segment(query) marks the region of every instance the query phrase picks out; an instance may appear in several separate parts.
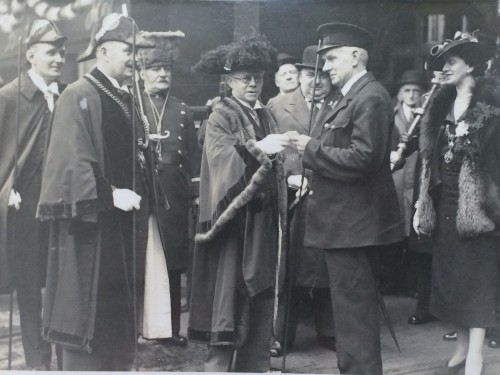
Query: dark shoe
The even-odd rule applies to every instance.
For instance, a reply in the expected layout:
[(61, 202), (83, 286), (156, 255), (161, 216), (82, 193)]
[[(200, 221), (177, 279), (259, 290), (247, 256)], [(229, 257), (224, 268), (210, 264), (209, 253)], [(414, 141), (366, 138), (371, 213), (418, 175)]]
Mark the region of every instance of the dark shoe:
[(336, 351), (336, 342), (335, 337), (322, 336), (318, 336), (317, 339), (317, 341), (319, 345), (328, 349), (332, 351)]
[(147, 340), (153, 343), (153, 345), (157, 345), (159, 344), (168, 346), (170, 345), (174, 345), (183, 347), (187, 346), (188, 342), (187, 338), (183, 336), (179, 335), (175, 335), (169, 338)]
[(452, 331), (452, 332), (447, 333), (443, 335), (443, 340), (446, 341), (456, 341), (457, 339), (457, 333), (456, 331)]
[(456, 374), (461, 370), (459, 369), (465, 368), (466, 360), (467, 359), (465, 359), (461, 361), (461, 362), (454, 366), (448, 366), (448, 361), (445, 363), (444, 368), (443, 375), (452, 375)]
[(430, 322), (439, 320), (430, 314), (425, 315), (417, 314), (416, 314), (411, 316), (408, 319), (408, 324), (415, 325), (419, 325), (426, 324)]
[(275, 340), (271, 345), (270, 352), (270, 356), (273, 357), (279, 357), (283, 356), (283, 349), (281, 344), (279, 341)]
[(174, 344), (174, 345), (183, 347), (187, 346), (188, 342), (188, 339), (185, 337), (181, 335), (177, 334), (178, 335), (173, 335), (172, 337), (168, 339), (170, 343)]
[(490, 338), (488, 341), (488, 346), (491, 348), (500, 348), (500, 340), (494, 339), (495, 338)]

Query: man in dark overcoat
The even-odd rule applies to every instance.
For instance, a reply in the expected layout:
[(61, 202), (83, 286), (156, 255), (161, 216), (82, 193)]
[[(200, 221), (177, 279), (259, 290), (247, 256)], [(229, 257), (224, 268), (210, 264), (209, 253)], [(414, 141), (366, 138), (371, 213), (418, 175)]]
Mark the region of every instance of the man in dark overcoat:
[[(291, 297), (287, 338), (289, 347), (293, 344), (299, 316), (300, 305), (311, 304), (314, 313), (317, 339), (320, 344), (334, 350), (335, 346), (333, 317), (331, 307), (328, 273), (322, 249), (303, 247), (303, 240), (305, 220), (305, 215), (300, 215), (300, 224), (294, 215), (290, 226), (291, 230), (292, 245), (294, 249), (294, 289)], [(295, 64), (299, 71), (299, 78), (300, 86), (294, 91), (285, 95), (278, 96), (267, 104), (275, 116), (280, 133), (294, 130), (301, 134), (308, 135), (316, 122), (322, 122), (327, 114), (331, 111), (338, 94), (337, 88), (332, 86), (328, 73), (320, 71), (315, 83), (315, 70), (317, 46), (313, 45), (305, 48), (303, 55), (302, 62)], [(289, 147), (282, 152), (285, 156), (285, 169), (289, 184), (289, 200), (294, 200), (300, 181), (303, 168), (300, 155), (295, 148)], [(280, 348), (284, 340), (284, 311), (280, 310), (276, 324), (275, 331), (279, 345), (275, 343), (270, 353), (274, 356), (279, 355)], [(307, 197), (303, 203), (303, 207), (307, 206)], [(313, 117), (310, 125), (311, 106)], [(300, 235), (296, 236), (295, 231), (299, 231)]]
[[(151, 170), (148, 154), (148, 131), (137, 115), (135, 138), (132, 119), (134, 107), (125, 81), (132, 77), (134, 62), (133, 49), (134, 29), (138, 31), (132, 19), (113, 12), (101, 18), (92, 31), (90, 43), (86, 51), (78, 58), (80, 62), (96, 57), (96, 68), (68, 87), (60, 98), (54, 113), (43, 173), (42, 188), (37, 214), (39, 218), (51, 221), (51, 244), (48, 262), (46, 294), (43, 317), (43, 334), (46, 339), (63, 345), (63, 370), (125, 370), (129, 368), (134, 356), (134, 321), (138, 315), (134, 308), (134, 299), (139, 305), (144, 276), (145, 252), (148, 226), (150, 186), (147, 173)], [(153, 46), (137, 35), (136, 44), (137, 49)]]
[(205, 53), (195, 68), (205, 73), (216, 74), (226, 73), (232, 96), (224, 99), (214, 107), (207, 124), (201, 164), (199, 221), (194, 255), (192, 289), (188, 334), (189, 339), (209, 346), (204, 370), (213, 371), (266, 372), (270, 367), (270, 348), (276, 274), (280, 251), (280, 238), (286, 238), (286, 187), (280, 153), (289, 142), (288, 136), (279, 134), (271, 112), (258, 101), (263, 85), (265, 70), (274, 69), (276, 51), (263, 36), (253, 35)]
[(159, 224), (163, 235), (170, 287), (172, 326), (172, 337), (167, 341), (183, 346), (187, 345), (187, 339), (180, 335), (181, 301), (181, 275), (187, 268), (189, 259), (188, 236), (188, 216), (192, 187), (199, 178), (200, 160), (200, 150), (192, 114), (187, 105), (171, 94), (172, 66), (179, 56), (179, 43), (185, 33), (169, 31), (165, 32), (141, 32), (144, 38), (154, 44), (156, 48), (141, 50), (140, 55), (141, 77), (144, 83), (144, 90), (141, 94), (142, 107), (150, 125), (150, 134), (155, 150), (160, 183), (168, 198), (169, 209), (159, 209)]
[(336, 333), (338, 365), (341, 373), (351, 374), (382, 375), (377, 287), (378, 250), (380, 246), (399, 241), (403, 235), (396, 193), (390, 170), (390, 144), (394, 121), (392, 101), (388, 93), (366, 69), (369, 51), (373, 44), (373, 36), (367, 31), (354, 25), (341, 23), (320, 25), (318, 32), (323, 40), (319, 52), (325, 61), (323, 71), (328, 72), (333, 84), (340, 88), (342, 97), (325, 118), (324, 122), (316, 124), (310, 137), (306, 135), (290, 135), (303, 156), (303, 165), (312, 171), (311, 186), (313, 192), (308, 201), (304, 246), (324, 249), (329, 273), (331, 294)]
[[(41, 186), (43, 156), (51, 116), (54, 104), (64, 86), (58, 82), (65, 60), (65, 38), (51, 21), (39, 18), (31, 24), (26, 44), (26, 53), (29, 69), (0, 90), (0, 283), (2, 291), (9, 291), (11, 287), (16, 289), (20, 318), (23, 346), (27, 368), (46, 370), (50, 369), (51, 355), (51, 345), (41, 339), (42, 288), (45, 282), (46, 262), (48, 246), (48, 225), (39, 222), (35, 217)], [(20, 101), (18, 110), (18, 95), (20, 89)]]
[[(386, 293), (396, 292), (400, 291), (402, 280), (402, 269), (404, 250), (407, 248), (414, 208), (414, 187), (418, 154), (414, 153), (405, 159), (406, 163), (401, 169), (393, 171), (393, 178), (397, 193), (401, 216), (404, 223), (404, 237), (402, 242), (387, 247), (381, 255), (381, 289)], [(408, 131), (415, 117), (415, 112), (419, 106), (425, 85), (424, 73), (414, 70), (408, 70), (403, 73), (397, 83), (398, 88), (397, 101), (394, 110), (395, 123), (392, 135), (391, 148), (393, 155), (398, 150), (398, 146), (406, 139)], [(423, 321), (428, 317), (423, 316)], [(418, 319), (414, 321), (418, 324)]]

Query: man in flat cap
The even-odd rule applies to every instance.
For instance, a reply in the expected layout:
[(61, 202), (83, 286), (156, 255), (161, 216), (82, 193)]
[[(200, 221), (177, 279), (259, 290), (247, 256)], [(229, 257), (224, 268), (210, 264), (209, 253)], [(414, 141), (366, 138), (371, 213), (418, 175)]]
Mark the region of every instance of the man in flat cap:
[(167, 342), (183, 346), (187, 345), (187, 339), (180, 335), (181, 297), (181, 274), (187, 269), (189, 259), (188, 236), (188, 215), (191, 193), (194, 189), (198, 190), (198, 186), (191, 186), (199, 181), (200, 153), (196, 132), (191, 112), (186, 104), (174, 97), (171, 93), (172, 66), (179, 56), (179, 44), (184, 35), (182, 31), (168, 32), (140, 32), (144, 38), (156, 46), (156, 48), (140, 50), (140, 75), (144, 83), (144, 90), (141, 94), (141, 102), (144, 113), (147, 117), (150, 125), (150, 135), (155, 151), (160, 183), (168, 198), (169, 209), (159, 209), (159, 223), (163, 235), (170, 287), (172, 335)]
[[(330, 298), (328, 272), (324, 258), (323, 250), (315, 248), (303, 248), (303, 242), (305, 219), (305, 215), (300, 215), (300, 224), (295, 220), (291, 221), (290, 229), (293, 239), (297, 239), (298, 243), (292, 243), (296, 252), (294, 280), (295, 287), (292, 293), (292, 299), (290, 305), (290, 314), (287, 338), (289, 346), (293, 344), (299, 316), (299, 304), (304, 303), (310, 303), (313, 309), (318, 343), (335, 351), (334, 326)], [(317, 122), (322, 122), (327, 114), (331, 111), (338, 94), (337, 88), (332, 86), (328, 73), (320, 70), (316, 78), (315, 72), (317, 45), (312, 45), (304, 48), (302, 62), (295, 65), (299, 72), (299, 78), (300, 86), (293, 92), (278, 97), (268, 104), (276, 119), (280, 133), (292, 131), (308, 135)], [(292, 201), (300, 185), (302, 170), (302, 161), (297, 149), (289, 147), (284, 150), (285, 160), (285, 171), (291, 188), (288, 193), (292, 195)], [(284, 335), (284, 323), (283, 314), (279, 314), (276, 328), (278, 341), (283, 345)], [(280, 348), (275, 343), (273, 355), (279, 354)], [(301, 234), (298, 237), (293, 233), (297, 231)], [(313, 118), (310, 125), (311, 110)], [(303, 204), (307, 206), (307, 197)]]
[(230, 371), (235, 353), (234, 372), (267, 372), (270, 367), (270, 346), (277, 264), (279, 257), (280, 239), (285, 237), (286, 223), (286, 187), (280, 153), (288, 142), (288, 136), (278, 134), (272, 113), (257, 100), (262, 90), (264, 71), (274, 69), (276, 51), (263, 36), (253, 35), (205, 53), (195, 68), (203, 73), (228, 75), (227, 79), (232, 95), (216, 105), (207, 123), (201, 168), (199, 221), (194, 255), (192, 289), (188, 335), (191, 340), (209, 345), (205, 371)]
[[(43, 335), (47, 340), (63, 345), (63, 370), (125, 370), (130, 368), (134, 352), (134, 319), (138, 316), (134, 310), (133, 296), (135, 292), (140, 305), (144, 269), (149, 205), (147, 192), (154, 188), (148, 183), (148, 130), (137, 115), (135, 138), (132, 120), (134, 108), (124, 82), (132, 77), (134, 60), (132, 44), (137, 27), (131, 18), (114, 13), (103, 17), (93, 29), (88, 49), (79, 57), (80, 62), (96, 57), (96, 68), (68, 87), (60, 98), (53, 117), (51, 132), (44, 165), (42, 188), (37, 214), (40, 219), (51, 221), (51, 250), (48, 261), (48, 275), (43, 320)], [(141, 49), (153, 46), (136, 34), (136, 48)], [(133, 244), (134, 230), (136, 234), (135, 254)]]
[(304, 246), (324, 249), (329, 275), (332, 302), (336, 333), (338, 366), (342, 374), (382, 375), (377, 286), (378, 251), (381, 246), (399, 241), (402, 237), (399, 209), (389, 163), (391, 135), (394, 121), (392, 101), (388, 93), (366, 69), (369, 51), (373, 44), (373, 35), (361, 28), (350, 24), (334, 23), (320, 26), (318, 32), (324, 41), (318, 52), (325, 61), (323, 71), (328, 72), (333, 84), (340, 88), (342, 96), (320, 124), (316, 124), (310, 137), (306, 135), (291, 135), (303, 157), (303, 165), (312, 171), (311, 186), (313, 193), (308, 200)]
[[(39, 18), (31, 24), (26, 42), (26, 53), (29, 69), (0, 90), (0, 278), (0, 285), (3, 292), (15, 287), (19, 309), (23, 347), (28, 368), (46, 370), (50, 369), (51, 355), (51, 345), (41, 339), (41, 316), (42, 306), (41, 289), (45, 282), (46, 262), (48, 246), (48, 227), (34, 218), (41, 188), (42, 164), (50, 117), (57, 99), (63, 87), (58, 81), (65, 61), (65, 38), (51, 21)], [(19, 90), (21, 99), (18, 104)]]

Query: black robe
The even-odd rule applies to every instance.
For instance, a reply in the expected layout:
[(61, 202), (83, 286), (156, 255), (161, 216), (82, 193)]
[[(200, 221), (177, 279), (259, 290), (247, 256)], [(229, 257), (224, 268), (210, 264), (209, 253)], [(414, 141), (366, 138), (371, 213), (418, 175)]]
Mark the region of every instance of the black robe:
[[(37, 214), (40, 219), (52, 221), (47, 284), (43, 321), (43, 333), (46, 339), (69, 347), (102, 353), (120, 353), (125, 357), (133, 351), (134, 342), (133, 321), (133, 287), (137, 290), (138, 302), (144, 288), (143, 279), (149, 210), (151, 167), (147, 151), (144, 168), (137, 162), (138, 158), (133, 156), (133, 137), (130, 98), (122, 96), (99, 70), (95, 69), (91, 73), (106, 89), (121, 100), (122, 106), (86, 77), (69, 86), (60, 99), (55, 109), (44, 168), (41, 195)], [(112, 187), (134, 189), (142, 197), (141, 210), (135, 213), (136, 227), (136, 254), (133, 253), (133, 211), (125, 212), (115, 208), (113, 204)], [(137, 126), (135, 136), (144, 138), (144, 130)]]

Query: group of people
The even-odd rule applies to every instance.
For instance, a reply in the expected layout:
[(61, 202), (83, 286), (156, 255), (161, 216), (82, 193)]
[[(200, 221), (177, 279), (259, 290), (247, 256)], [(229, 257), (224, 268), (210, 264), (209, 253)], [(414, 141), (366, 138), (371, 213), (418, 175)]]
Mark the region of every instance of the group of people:
[[(170, 95), (171, 67), (177, 58), (182, 32), (140, 32), (131, 18), (115, 13), (104, 16), (92, 31), (90, 44), (78, 61), (95, 58), (96, 68), (65, 88), (59, 83), (66, 39), (52, 22), (40, 19), (32, 24), (27, 42), (28, 71), (0, 90), (1, 191), (0, 229), (9, 235), (2, 237), (0, 272), (2, 290), (17, 289), (27, 366), (37, 369), (49, 369), (52, 342), (60, 346), (63, 370), (127, 370), (133, 362), (138, 336), (187, 344), (180, 334), (180, 274), (188, 265), (192, 268), (188, 340), (208, 345), (205, 371), (268, 372), (271, 355), (278, 356), (294, 342), (300, 304), (307, 300), (314, 310), (318, 343), (336, 352), (341, 374), (382, 375), (379, 309), (379, 271), (381, 254), (410, 237), (410, 225), (433, 251), (428, 314), (457, 325), (457, 347), (441, 371), (451, 374), (465, 367), (465, 375), (481, 375), (483, 342), (486, 328), (497, 326), (500, 229), (500, 95), (498, 79), (484, 76), (494, 51), (481, 37), (464, 32), (431, 49), (426, 68), (441, 75), (440, 89), (432, 90), (424, 111), (418, 108), (422, 82), (414, 72), (405, 73), (400, 81), (402, 102), (397, 105), (367, 67), (375, 42), (373, 34), (358, 26), (344, 23), (327, 23), (316, 29), (322, 44), (305, 48), (301, 62), (277, 51), (264, 36), (256, 33), (204, 53), (193, 70), (206, 74), (224, 75), (231, 94), (214, 104), (204, 130), (201, 156), (189, 107)], [(187, 216), (192, 182), (199, 175), (199, 207), (193, 259), (187, 257)], [(265, 106), (259, 99), (267, 72), (274, 72), (280, 93)], [(419, 131), (409, 132), (416, 115), (421, 118)], [(42, 318), (41, 286), (45, 287)]]

